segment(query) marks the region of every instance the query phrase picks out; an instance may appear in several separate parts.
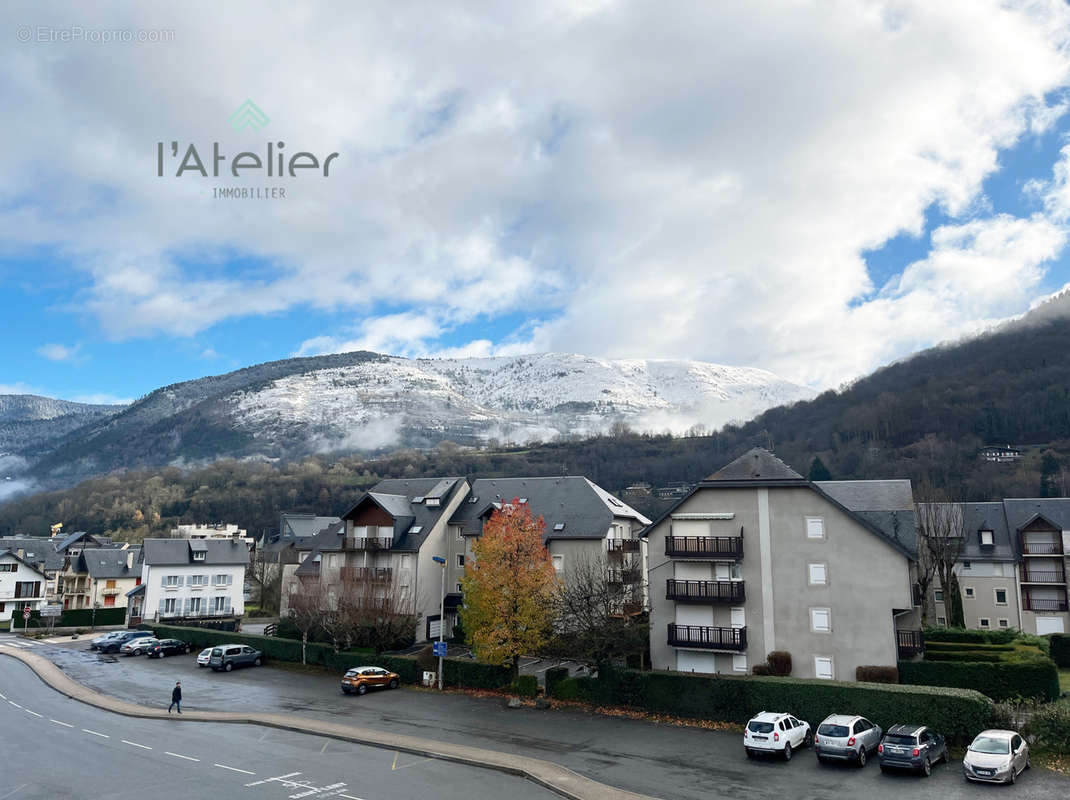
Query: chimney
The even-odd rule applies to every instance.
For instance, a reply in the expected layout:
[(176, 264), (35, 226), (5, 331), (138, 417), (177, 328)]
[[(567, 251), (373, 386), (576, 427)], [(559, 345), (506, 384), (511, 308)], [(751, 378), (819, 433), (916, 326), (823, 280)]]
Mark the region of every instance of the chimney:
[(127, 569), (133, 569), (134, 554), (133, 550), (128, 549), (126, 555)]

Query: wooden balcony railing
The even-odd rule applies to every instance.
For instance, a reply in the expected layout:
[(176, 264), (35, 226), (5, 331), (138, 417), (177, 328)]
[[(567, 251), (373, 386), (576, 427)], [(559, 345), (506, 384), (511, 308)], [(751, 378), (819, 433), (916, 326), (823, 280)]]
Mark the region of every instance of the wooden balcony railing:
[(922, 630), (896, 630), (896, 636), (898, 656), (902, 660), (924, 652), (924, 638)]
[(1037, 555), (1042, 556), (1059, 555), (1063, 555), (1063, 547), (1061, 542), (1057, 541), (1035, 541), (1023, 540), (1022, 545), (1022, 551), (1024, 555)]
[(667, 579), (666, 586), (666, 598), (677, 602), (692, 603), (744, 602), (745, 598), (745, 587), (743, 581), (708, 581)]
[(723, 559), (738, 559), (743, 557), (743, 536), (720, 537), (668, 536), (665, 540), (665, 555), (671, 557)]
[(388, 567), (342, 567), (340, 573), (340, 577), (343, 582), (390, 582), (392, 579), (392, 568)]
[(346, 549), (364, 551), (386, 550), (392, 548), (393, 540), (388, 537), (356, 537), (344, 539)]
[(607, 579), (609, 583), (618, 584), (634, 584), (641, 583), (643, 579), (641, 569), (611, 569), (607, 571)]
[(612, 555), (613, 554), (636, 553), (640, 552), (640, 541), (637, 539), (607, 539), (607, 552)]
[(681, 625), (668, 623), (668, 646), (721, 650), (746, 651), (746, 628), (733, 628)]

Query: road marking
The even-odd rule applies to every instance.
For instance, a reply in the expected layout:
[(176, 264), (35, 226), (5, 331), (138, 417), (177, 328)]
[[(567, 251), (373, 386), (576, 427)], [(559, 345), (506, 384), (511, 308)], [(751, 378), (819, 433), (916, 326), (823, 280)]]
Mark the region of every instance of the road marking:
[(0, 694), (0, 699), (7, 700), (7, 696), (1, 693)]
[(277, 781), (284, 781), (289, 778), (303, 774), (299, 771), (297, 772), (288, 773), (284, 775), (245, 784), (245, 786), (249, 787)]
[(244, 774), (251, 775), (255, 775), (256, 773), (247, 770), (236, 768), (216, 763), (215, 762), (214, 766), (228, 770), (233, 771)]
[(363, 799), (357, 797), (342, 793), (337, 796), (344, 798), (347, 798), (347, 800), (361, 800)]
[(152, 747), (143, 745), (138, 743), (123, 739), (121, 741), (126, 744), (148, 750), (152, 750)]
[(86, 729), (82, 729), (83, 732), (100, 737), (105, 738), (110, 738), (109, 735), (97, 732), (92, 730)]
[(21, 709), (23, 707), (17, 703), (11, 700), (8, 700), (9, 704), (13, 706)]
[(44, 716), (43, 715), (37, 712), (27, 709), (23, 709), (28, 713), (35, 716), (40, 718)]
[(0, 800), (4, 800), (13, 796), (19, 792), (28, 785), (26, 784), (21, 784), (11, 791), (3, 795), (0, 795)]
[(56, 724), (70, 728), (74, 728), (74, 725), (68, 723), (53, 719), (50, 719), (50, 721)]
[(196, 762), (200, 762), (200, 759), (188, 756), (167, 751), (165, 751), (165, 754), (171, 756), (179, 758)]
[(329, 740), (324, 742), (323, 747), (322, 747), (320, 752), (322, 754), (326, 753), (327, 747), (329, 743)]

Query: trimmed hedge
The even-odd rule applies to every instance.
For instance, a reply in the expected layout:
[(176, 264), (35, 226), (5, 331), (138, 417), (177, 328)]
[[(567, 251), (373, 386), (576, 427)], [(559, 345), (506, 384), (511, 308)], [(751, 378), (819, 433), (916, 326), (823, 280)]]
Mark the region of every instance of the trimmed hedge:
[(951, 642), (936, 641), (934, 642), (925, 641), (925, 647), (927, 652), (931, 650), (942, 651), (960, 651), (965, 650), (989, 652), (1012, 652), (1015, 648), (1015, 644), (991, 644), (987, 643)]
[(537, 677), (533, 675), (519, 675), (511, 686), (511, 690), (518, 696), (532, 698), (536, 696), (538, 692), (538, 684)]
[(446, 658), (444, 662), (444, 681), (447, 685), (467, 688), (488, 689), (492, 690), (505, 688), (514, 682), (514, 674), (510, 667), (483, 663), (470, 659)]
[(963, 662), (941, 661), (900, 661), (898, 665), (901, 683), (906, 684), (963, 688), (979, 690), (996, 702), (1021, 697), (1035, 697), (1050, 700), (1057, 698), (1060, 693), (1058, 674), (1054, 663), (1046, 658), (1020, 662), (990, 663), (975, 661)]
[(854, 683), (794, 678), (692, 675), (672, 672), (643, 672), (608, 670), (603, 667), (598, 678), (567, 678), (548, 685), (548, 692), (559, 699), (587, 701), (593, 704), (634, 707), (653, 712), (743, 724), (761, 710), (786, 710), (815, 726), (831, 712), (861, 714), (885, 728), (905, 719), (925, 722), (955, 741), (965, 741), (988, 726), (993, 709), (992, 701), (978, 692), (963, 689), (869, 683)]
[(858, 666), (856, 669), (856, 681), (890, 684), (898, 684), (899, 680), (898, 671), (896, 667), (883, 666)]
[(1050, 644), (1050, 653), (1051, 657), (1058, 666), (1062, 668), (1070, 668), (1070, 635), (1066, 634), (1051, 634), (1049, 638)]
[[(94, 616), (94, 609), (72, 609), (64, 610), (60, 617), (56, 618), (55, 627), (84, 627), (88, 629), (92, 626), (103, 626), (123, 625), (126, 621), (127, 608), (106, 607), (97, 609)], [(29, 624), (31, 630), (44, 628), (50, 625), (48, 618), (42, 618), (38, 610), (34, 609), (31, 613)], [(17, 621), (17, 627), (20, 631), (23, 627), (21, 611)]]
[(1003, 654), (981, 651), (943, 651), (927, 649), (924, 655), (924, 660), (929, 661), (954, 662), (975, 662), (998, 663), (1007, 661)]
[(1013, 629), (989, 630), (973, 630), (945, 628), (926, 628), (923, 632), (927, 648), (931, 642), (949, 642), (987, 644), (1010, 644), (1020, 633)]
[(554, 696), (555, 690), (558, 684), (563, 680), (569, 679), (569, 671), (567, 667), (555, 667), (546, 670), (545, 675), (546, 696)]
[(419, 684), (422, 680), (421, 667), (414, 657), (378, 655), (373, 658), (375, 664), (398, 674), (403, 683)]

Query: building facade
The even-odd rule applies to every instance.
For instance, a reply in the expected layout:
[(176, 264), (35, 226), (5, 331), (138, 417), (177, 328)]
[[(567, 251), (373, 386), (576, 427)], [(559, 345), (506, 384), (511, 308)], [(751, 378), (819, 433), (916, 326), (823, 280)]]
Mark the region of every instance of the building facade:
[(241, 616), (244, 612), (244, 591), (245, 573), (249, 560), (249, 548), (242, 539), (217, 540), (148, 539), (143, 542), (140, 558), (140, 584), (128, 592), (128, 623), (133, 624), (143, 621), (161, 622), (203, 618)]
[(654, 668), (689, 672), (746, 674), (775, 650), (792, 654), (794, 677), (853, 680), (858, 665), (894, 666), (900, 654), (897, 631), (917, 628), (918, 612), (913, 603), (915, 545), (913, 501), (909, 481), (854, 481), (810, 482), (764, 449), (754, 449), (709, 477), (648, 528), (651, 625), (651, 657)]
[(140, 548), (123, 546), (111, 548), (82, 548), (77, 556), (68, 556), (58, 584), (58, 594), (64, 609), (126, 607), (127, 592), (141, 584)]
[(0, 622), (12, 620), (14, 615), (20, 615), (13, 623), (14, 628), (22, 624), (21, 613), (24, 609), (37, 610), (45, 603), (45, 586), (47, 579), (44, 572), (21, 558), (11, 550), (3, 549), (0, 553)]

